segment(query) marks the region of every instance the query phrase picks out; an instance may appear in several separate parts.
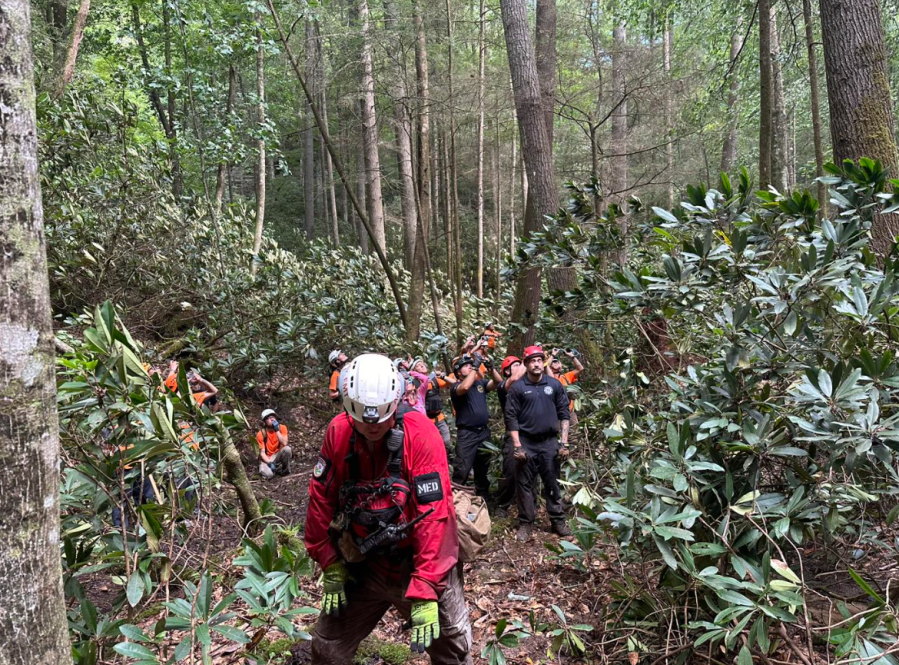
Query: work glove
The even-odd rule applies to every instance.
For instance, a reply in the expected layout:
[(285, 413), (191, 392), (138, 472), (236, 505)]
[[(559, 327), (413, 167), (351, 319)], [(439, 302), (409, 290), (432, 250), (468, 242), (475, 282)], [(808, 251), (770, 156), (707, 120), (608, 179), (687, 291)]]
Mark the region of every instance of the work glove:
[(336, 562), (324, 569), (323, 583), (324, 592), (322, 603), (322, 612), (327, 615), (339, 616), (342, 609), (345, 609), (347, 602), (345, 591), (345, 584), (348, 577), (348, 572), (346, 566), (341, 562)]
[(413, 653), (424, 653), (427, 648), (431, 646), (432, 642), (439, 638), (440, 632), (438, 606), (437, 602), (432, 600), (425, 601), (413, 601), (411, 609), (412, 632), (411, 641), (411, 649)]
[(514, 447), (513, 457), (517, 462), (523, 462), (527, 460), (527, 454), (523, 447)]

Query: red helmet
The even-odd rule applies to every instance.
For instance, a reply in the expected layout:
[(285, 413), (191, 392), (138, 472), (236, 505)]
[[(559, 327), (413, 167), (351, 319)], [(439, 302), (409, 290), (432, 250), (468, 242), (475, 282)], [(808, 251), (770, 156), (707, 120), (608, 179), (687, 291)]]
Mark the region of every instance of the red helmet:
[(520, 363), (521, 361), (518, 357), (514, 356), (508, 356), (501, 362), (501, 373), (505, 374), (506, 370), (510, 368), (514, 363)]
[(534, 345), (524, 348), (524, 357), (523, 359), (525, 363), (532, 358), (539, 356), (545, 359), (545, 354), (541, 346)]

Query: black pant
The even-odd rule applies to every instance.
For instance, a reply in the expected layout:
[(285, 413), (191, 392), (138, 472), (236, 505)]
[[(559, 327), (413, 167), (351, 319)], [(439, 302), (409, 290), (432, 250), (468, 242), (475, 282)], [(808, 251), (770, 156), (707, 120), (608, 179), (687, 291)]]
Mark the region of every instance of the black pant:
[(561, 500), (561, 492), (558, 481), (561, 464), (558, 458), (559, 443), (555, 436), (540, 442), (529, 441), (524, 435), (520, 434), (520, 441), (528, 457), (527, 461), (517, 461), (516, 469), (517, 500), (520, 524), (532, 524), (536, 518), (536, 483), (538, 475), (543, 483), (547, 512), (551, 521), (565, 520)]
[(488, 472), (490, 457), (490, 452), (482, 445), (490, 440), (491, 434), (489, 427), (471, 428), (457, 426), (456, 456), (454, 461), (452, 478), (453, 482), (462, 485), (466, 484), (470, 471), (474, 469), (475, 488), (478, 495), (485, 497), (489, 495), (489, 483)]
[[(126, 492), (126, 499), (130, 499), (134, 508), (146, 502), (150, 502), (155, 500), (155, 496), (149, 476), (144, 476), (143, 483), (141, 483), (141, 479), (138, 475), (133, 481), (130, 487)], [(115, 505), (112, 510), (112, 523), (115, 528), (122, 528), (123, 520), (127, 529), (128, 521), (127, 516), (123, 514), (122, 506)]]
[(516, 464), (514, 458), (514, 445), (510, 435), (507, 431), (503, 438), (502, 463), (502, 476), (498, 484), (498, 491), (495, 499), (498, 506), (502, 508), (508, 508), (516, 497)]

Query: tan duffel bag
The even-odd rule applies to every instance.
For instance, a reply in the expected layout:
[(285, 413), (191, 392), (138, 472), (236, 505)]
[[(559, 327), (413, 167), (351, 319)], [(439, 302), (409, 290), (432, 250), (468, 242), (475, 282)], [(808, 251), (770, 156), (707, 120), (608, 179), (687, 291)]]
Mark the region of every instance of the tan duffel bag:
[(473, 561), (484, 547), (490, 535), (491, 521), (485, 500), (481, 497), (477, 496), (472, 488), (458, 485), (452, 484), (454, 504), (457, 521), (459, 544), (459, 560), (464, 563)]

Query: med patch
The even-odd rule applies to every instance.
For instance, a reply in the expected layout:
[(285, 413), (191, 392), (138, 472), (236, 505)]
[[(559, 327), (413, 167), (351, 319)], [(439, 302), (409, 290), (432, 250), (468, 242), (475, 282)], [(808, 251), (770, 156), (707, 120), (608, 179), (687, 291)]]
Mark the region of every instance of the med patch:
[(426, 474), (414, 477), (415, 494), (418, 504), (424, 504), (434, 502), (443, 499), (443, 490), (439, 471)]
[(313, 470), (313, 478), (322, 483), (326, 482), (331, 466), (331, 461), (326, 458), (319, 456)]

